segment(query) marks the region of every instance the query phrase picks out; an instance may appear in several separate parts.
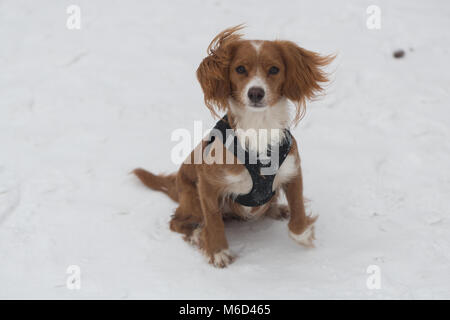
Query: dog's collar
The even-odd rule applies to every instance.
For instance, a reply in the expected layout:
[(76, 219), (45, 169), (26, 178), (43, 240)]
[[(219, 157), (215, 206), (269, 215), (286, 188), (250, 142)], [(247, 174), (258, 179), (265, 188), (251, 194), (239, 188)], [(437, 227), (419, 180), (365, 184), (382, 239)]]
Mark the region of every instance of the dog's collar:
[[(280, 143), (277, 150), (271, 150), (270, 145), (267, 151), (267, 156), (270, 161), (261, 161), (259, 155), (250, 154), (248, 151), (242, 148), (234, 131), (230, 125), (226, 114), (222, 119), (217, 122), (208, 141), (207, 146), (215, 140), (216, 134), (220, 137), (224, 146), (238, 158), (245, 166), (251, 176), (253, 185), (251, 191), (247, 194), (242, 194), (232, 195), (233, 200), (242, 205), (252, 207), (260, 206), (265, 204), (275, 195), (275, 191), (272, 190), (274, 181), (276, 174), (289, 153), (292, 145), (292, 135), (288, 129), (284, 129), (285, 137)], [(278, 154), (278, 164), (275, 168), (271, 168), (272, 161)], [(262, 169), (266, 171), (270, 171), (271, 174), (261, 174)], [(231, 144), (229, 139), (234, 139)]]

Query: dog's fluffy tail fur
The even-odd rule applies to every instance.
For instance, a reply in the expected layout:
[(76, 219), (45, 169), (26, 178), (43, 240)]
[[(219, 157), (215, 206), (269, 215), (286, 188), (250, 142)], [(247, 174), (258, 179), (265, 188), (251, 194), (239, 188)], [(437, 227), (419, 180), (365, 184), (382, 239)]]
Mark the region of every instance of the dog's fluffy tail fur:
[(143, 169), (139, 168), (132, 171), (140, 180), (145, 185), (151, 189), (165, 193), (174, 201), (178, 202), (178, 194), (176, 184), (176, 173), (168, 175), (155, 175)]

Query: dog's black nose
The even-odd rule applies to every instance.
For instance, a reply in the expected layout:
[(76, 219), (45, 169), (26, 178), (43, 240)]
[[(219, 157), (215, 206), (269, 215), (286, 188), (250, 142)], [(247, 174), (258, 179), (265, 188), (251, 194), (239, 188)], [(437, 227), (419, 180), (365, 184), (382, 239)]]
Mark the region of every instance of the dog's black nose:
[(256, 103), (260, 102), (264, 97), (265, 93), (264, 89), (260, 87), (251, 87), (248, 91), (248, 96), (251, 102)]

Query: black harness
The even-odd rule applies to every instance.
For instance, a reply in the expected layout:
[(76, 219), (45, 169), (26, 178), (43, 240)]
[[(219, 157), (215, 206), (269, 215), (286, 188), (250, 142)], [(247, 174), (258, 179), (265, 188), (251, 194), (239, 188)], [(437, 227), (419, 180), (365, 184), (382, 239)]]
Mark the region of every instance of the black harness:
[[(251, 177), (253, 185), (251, 191), (247, 194), (240, 194), (231, 196), (235, 202), (245, 206), (254, 207), (260, 206), (265, 204), (276, 194), (272, 189), (274, 180), (277, 172), (289, 153), (292, 145), (292, 136), (289, 130), (284, 129), (285, 137), (279, 146), (278, 150), (271, 150), (269, 145), (266, 155), (268, 158), (264, 158), (254, 152), (250, 153), (245, 149), (242, 148), (234, 131), (229, 124), (226, 114), (222, 119), (218, 121), (211, 133), (206, 146), (208, 146), (214, 141), (216, 136), (220, 137), (226, 149), (233, 153), (245, 166)], [(272, 161), (278, 157), (278, 164), (275, 162), (272, 169)]]

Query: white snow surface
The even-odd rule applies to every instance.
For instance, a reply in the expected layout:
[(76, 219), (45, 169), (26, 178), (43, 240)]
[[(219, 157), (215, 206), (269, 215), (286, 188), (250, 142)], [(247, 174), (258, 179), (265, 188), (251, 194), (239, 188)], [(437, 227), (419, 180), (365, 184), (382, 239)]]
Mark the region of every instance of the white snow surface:
[[(210, 1), (2, 0), (0, 10), (0, 298), (87, 299), (356, 299), (417, 299), (450, 298), (450, 36), (450, 2), (446, 1), (242, 1)], [(227, 269), (216, 269), (196, 250), (168, 229), (168, 221), (177, 205), (164, 195), (145, 188), (129, 172), (137, 166), (156, 172), (175, 172), (179, 165), (169, 160), (175, 143), (170, 136), (176, 128), (194, 129), (194, 121), (202, 120), (205, 131), (216, 123), (205, 107), (195, 72), (212, 38), (222, 29), (245, 22), (247, 39), (289, 39), (308, 49), (325, 54), (339, 54), (329, 69), (333, 77), (324, 96), (308, 104), (306, 117), (292, 131), (299, 142), (305, 188), (311, 212), (320, 216), (316, 224), (316, 249), (305, 249), (289, 238), (286, 221), (265, 220), (227, 223), (226, 231), (231, 250), (239, 256)], [(67, 7), (73, 3), (81, 7), (81, 30), (66, 29)], [(368, 30), (366, 8), (373, 3), (381, 8), (381, 30)], [(81, 267), (81, 290), (68, 290), (66, 269), (72, 264)], [(381, 289), (370, 290), (366, 285), (369, 265), (381, 268)], [(407, 54), (401, 59), (393, 59), (392, 52), (403, 48)]]

